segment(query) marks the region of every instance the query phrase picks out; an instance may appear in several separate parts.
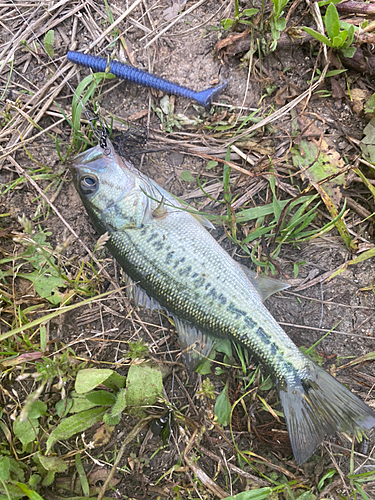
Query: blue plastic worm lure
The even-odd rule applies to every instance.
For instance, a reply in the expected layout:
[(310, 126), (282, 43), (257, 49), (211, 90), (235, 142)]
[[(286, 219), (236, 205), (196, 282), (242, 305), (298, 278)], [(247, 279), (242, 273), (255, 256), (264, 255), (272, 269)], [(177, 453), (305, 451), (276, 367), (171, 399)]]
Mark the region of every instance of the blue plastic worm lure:
[(193, 91), (192, 89), (179, 85), (135, 67), (128, 64), (121, 63), (115, 60), (111, 60), (108, 62), (107, 58), (86, 54), (70, 50), (67, 54), (67, 58), (70, 62), (87, 67), (97, 72), (99, 71), (104, 72), (110, 65), (110, 72), (119, 78), (148, 87), (156, 89), (166, 93), (178, 95), (190, 99), (194, 100), (200, 105), (204, 107), (208, 107), (216, 96), (220, 94), (227, 84), (227, 81), (216, 87), (209, 88), (200, 92)]

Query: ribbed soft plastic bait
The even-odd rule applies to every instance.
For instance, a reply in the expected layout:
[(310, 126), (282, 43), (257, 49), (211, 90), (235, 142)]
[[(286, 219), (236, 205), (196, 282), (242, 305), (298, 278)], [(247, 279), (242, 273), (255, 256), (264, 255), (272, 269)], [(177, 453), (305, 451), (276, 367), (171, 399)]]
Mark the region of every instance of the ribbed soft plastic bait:
[(227, 81), (216, 87), (209, 88), (200, 92), (193, 91), (192, 89), (179, 85), (135, 67), (128, 64), (121, 63), (115, 60), (111, 60), (108, 62), (107, 58), (86, 54), (70, 50), (67, 54), (67, 58), (70, 62), (87, 67), (97, 72), (99, 71), (104, 72), (109, 64), (111, 73), (121, 79), (127, 80), (140, 85), (156, 89), (166, 93), (178, 95), (190, 99), (194, 100), (200, 105), (204, 107), (208, 107), (216, 96), (220, 94), (227, 84)]

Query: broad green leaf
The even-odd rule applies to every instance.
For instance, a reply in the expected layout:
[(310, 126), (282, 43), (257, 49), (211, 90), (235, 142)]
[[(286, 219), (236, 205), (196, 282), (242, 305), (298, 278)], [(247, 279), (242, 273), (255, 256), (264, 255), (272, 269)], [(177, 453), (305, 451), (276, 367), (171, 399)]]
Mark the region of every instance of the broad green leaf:
[(33, 488), (34, 488), (39, 484), (41, 480), (41, 476), (38, 474), (32, 474), (29, 479), (28, 484)]
[(233, 24), (233, 20), (229, 18), (228, 18), (221, 20), (221, 24), (222, 26), (225, 30), (229, 29), (232, 25)]
[(20, 273), (17, 275), (32, 282), (38, 295), (41, 297), (46, 299), (50, 302), (55, 305), (61, 304), (65, 296), (58, 288), (66, 288), (67, 286), (65, 280), (50, 266), (28, 273)]
[(68, 439), (74, 435), (82, 432), (101, 420), (107, 408), (98, 407), (84, 411), (67, 418), (64, 418), (61, 422), (51, 433), (47, 441), (47, 445), (46, 454), (48, 454), (55, 443), (60, 440), (64, 440)]
[(284, 31), (286, 27), (286, 19), (282, 17), (276, 20), (275, 21), (275, 26), (278, 31)]
[(347, 36), (347, 33), (344, 29), (338, 36), (333, 38), (332, 41), (333, 47), (336, 48), (341, 48), (343, 45), (345, 41)]
[(11, 478), (15, 481), (24, 482), (25, 480), (25, 469), (27, 472), (28, 468), (23, 462), (22, 462), (18, 460), (18, 461), (12, 458), (9, 458), (10, 464), (10, 468)]
[(126, 389), (122, 389), (118, 392), (116, 400), (111, 410), (111, 415), (113, 416), (120, 415), (127, 405), (126, 398)]
[(355, 30), (353, 25), (350, 25), (347, 29), (347, 34), (348, 32), (347, 39), (347, 40), (345, 48), (349, 47), (352, 43), (353, 41)]
[(210, 170), (212, 168), (217, 166), (218, 164), (218, 162), (213, 160), (208, 162), (207, 161), (206, 170)]
[(108, 391), (104, 390), (97, 390), (89, 393), (85, 396), (88, 401), (97, 405), (105, 406), (109, 406), (114, 404), (116, 400), (116, 396)]
[(245, 9), (243, 10), (243, 14), (248, 17), (250, 17), (258, 13), (259, 11), (260, 10), (256, 8), (253, 8), (249, 9)]
[(4, 456), (0, 456), (0, 479), (4, 481), (8, 481), (10, 477), (10, 461), (8, 457)]
[(344, 57), (351, 58), (353, 57), (356, 51), (356, 48), (354, 47), (350, 47), (346, 48), (342, 48), (341, 51), (344, 56)]
[(272, 388), (273, 384), (271, 377), (269, 377), (260, 385), (259, 389), (263, 391), (268, 391)]
[(228, 339), (222, 339), (215, 345), (215, 349), (218, 353), (219, 352), (226, 354), (228, 357), (232, 357), (233, 356), (232, 351), (232, 345), (230, 340)]
[[(102, 384), (114, 391), (116, 391), (124, 387), (126, 382), (126, 377), (123, 376), (114, 371)], [(148, 348), (147, 351), (148, 353)]]
[(284, 8), (287, 4), (289, 0), (272, 0), (272, 2), (274, 5), (274, 16), (277, 20), (282, 14), (282, 12)]
[(107, 369), (99, 369), (85, 369), (78, 372), (75, 384), (75, 389), (78, 394), (86, 393), (94, 389), (101, 384), (113, 374), (113, 370)]
[(64, 472), (67, 468), (67, 464), (60, 458), (56, 456), (45, 456), (39, 453), (38, 458), (40, 462), (44, 469), (58, 473), (60, 473)]
[[(364, 136), (361, 141), (360, 145), (363, 156), (369, 161), (375, 165), (375, 117), (373, 117), (363, 130)], [(375, 105), (375, 100), (374, 103)]]
[(199, 365), (196, 369), (196, 372), (202, 375), (206, 375), (210, 373), (211, 373), (212, 361), (215, 357), (216, 352), (214, 348), (208, 356), (208, 359), (204, 359)]
[(72, 390), (72, 397), (68, 412), (64, 415), (65, 417), (68, 413), (70, 414), (79, 413), (97, 406), (97, 404), (89, 401), (86, 397), (86, 394), (80, 395), (76, 394), (76, 392)]
[[(338, 174), (340, 170), (345, 167), (345, 163), (340, 154), (331, 145), (323, 139), (320, 144), (315, 141), (306, 139), (302, 139), (298, 147), (293, 148), (293, 160), (295, 164), (303, 167), (308, 166), (308, 168), (303, 175), (313, 182), (318, 182), (331, 175)], [(337, 207), (342, 197), (340, 186), (344, 184), (346, 178), (345, 174), (339, 174), (333, 180), (325, 182), (322, 186), (324, 190), (332, 200)]]
[(151, 367), (148, 363), (143, 363), (141, 364), (132, 364), (129, 369), (126, 386), (126, 402), (128, 406), (136, 407), (149, 406), (155, 404), (158, 398), (161, 397), (162, 391), (162, 375), (159, 369)]
[[(340, 29), (345, 29), (349, 32), (352, 27), (353, 31), (358, 31), (363, 28), (365, 27), (362, 24), (361, 28), (358, 26), (356, 26), (347, 22), (340, 20), (339, 23)], [(337, 3), (339, 3), (338, 1)]]
[(64, 416), (68, 414), (73, 404), (72, 399), (68, 398), (69, 399), (63, 399), (57, 402), (55, 406), (57, 415), (60, 417)]
[(103, 417), (103, 419), (104, 423), (110, 426), (114, 426), (118, 425), (121, 420), (121, 414), (120, 414), (113, 416), (108, 412)]
[(303, 27), (303, 30), (309, 34), (314, 38), (322, 43), (326, 44), (328, 47), (332, 47), (332, 43), (330, 39), (318, 32), (312, 29), (307, 27)]
[(231, 406), (228, 395), (228, 381), (226, 385), (217, 398), (214, 408), (214, 412), (217, 418), (218, 422), (225, 426), (227, 425), (230, 419), (231, 411)]
[(30, 443), (37, 439), (39, 430), (39, 422), (38, 420), (41, 415), (46, 414), (47, 407), (42, 401), (36, 401), (31, 404), (26, 415), (21, 414), (13, 423), (13, 430), (16, 437), (20, 440), (23, 445), (23, 449), (25, 450), (26, 446)]
[(265, 487), (256, 489), (253, 490), (245, 491), (233, 496), (227, 497), (223, 500), (265, 500), (269, 498), (272, 493), (272, 489), (269, 487)]
[(55, 474), (57, 474), (53, 471), (47, 471), (47, 474), (43, 477), (42, 484), (45, 487), (47, 487), (54, 483), (55, 479)]
[(339, 16), (336, 8), (334, 4), (330, 2), (330, 4), (327, 8), (326, 14), (324, 18), (324, 23), (329, 37), (332, 41), (335, 37), (339, 36), (340, 31), (339, 22)]
[(13, 425), (13, 430), (16, 437), (20, 440), (23, 445), (23, 450), (25, 450), (26, 446), (34, 441), (37, 437), (39, 429), (38, 423), (38, 419), (29, 419), (22, 422), (17, 418)]
[(54, 32), (53, 30), (49, 30), (45, 35), (44, 38), (43, 43), (44, 41), (44, 46), (45, 50), (50, 57), (53, 58), (54, 56), (54, 51), (53, 47), (54, 43)]
[(366, 102), (364, 107), (364, 111), (367, 113), (375, 113), (375, 93), (371, 95), (371, 96)]
[(39, 494), (34, 491), (30, 489), (23, 483), (17, 483), (17, 485), (16, 486), (22, 490), (30, 500), (43, 500), (43, 499)]
[(184, 170), (179, 174), (180, 179), (186, 182), (194, 182), (195, 180), (195, 179), (189, 170)]
[(7, 492), (0, 481), (0, 493), (7, 493), (5, 494), (0, 494), (0, 500), (17, 500), (24, 499), (26, 495), (15, 485), (8, 482), (9, 483), (6, 483)]

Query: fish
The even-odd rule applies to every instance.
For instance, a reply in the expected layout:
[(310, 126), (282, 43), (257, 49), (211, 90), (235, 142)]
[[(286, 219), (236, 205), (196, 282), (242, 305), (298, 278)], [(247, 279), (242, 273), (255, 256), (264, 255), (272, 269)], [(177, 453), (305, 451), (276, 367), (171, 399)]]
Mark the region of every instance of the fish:
[(66, 57), (70, 62), (84, 66), (98, 72), (105, 72), (108, 67), (110, 72), (119, 78), (144, 86), (152, 88), (166, 93), (173, 94), (194, 100), (203, 107), (208, 108), (212, 102), (224, 89), (228, 85), (228, 80), (221, 84), (215, 87), (211, 87), (199, 92), (193, 90), (152, 74), (128, 64), (125, 64), (115, 60), (108, 60), (107, 58), (83, 53), (76, 51), (68, 51)]
[(107, 247), (127, 275), (128, 295), (135, 299), (137, 306), (165, 311), (173, 318), (187, 364), (191, 366), (200, 358), (209, 354), (218, 339), (229, 338), (247, 348), (275, 379), (295, 459), (299, 465), (311, 457), (324, 438), (338, 431), (361, 434), (375, 426), (375, 412), (347, 388), (302, 352), (287, 335), (264, 305), (263, 300), (270, 292), (286, 288), (276, 280), (256, 279), (254, 274), (231, 258), (207, 230), (212, 224), (198, 213), (184, 205), (150, 178), (139, 171), (124, 158), (116, 154), (112, 144), (108, 139), (107, 148), (96, 146), (76, 156), (72, 162), (73, 182), (92, 222), (99, 234), (108, 233)]

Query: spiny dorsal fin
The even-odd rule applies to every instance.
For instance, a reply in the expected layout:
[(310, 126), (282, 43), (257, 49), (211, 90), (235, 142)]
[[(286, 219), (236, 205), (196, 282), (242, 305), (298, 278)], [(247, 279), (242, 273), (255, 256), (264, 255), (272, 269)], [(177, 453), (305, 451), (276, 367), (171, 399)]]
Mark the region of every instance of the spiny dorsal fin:
[(267, 276), (258, 274), (241, 264), (240, 265), (247, 276), (249, 280), (256, 290), (260, 296), (263, 301), (273, 294), (286, 289), (290, 287), (290, 285), (282, 282), (274, 278), (271, 278)]

